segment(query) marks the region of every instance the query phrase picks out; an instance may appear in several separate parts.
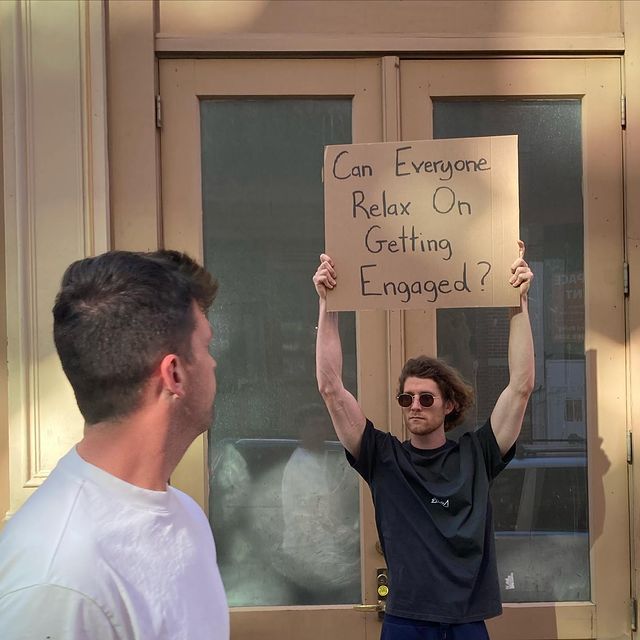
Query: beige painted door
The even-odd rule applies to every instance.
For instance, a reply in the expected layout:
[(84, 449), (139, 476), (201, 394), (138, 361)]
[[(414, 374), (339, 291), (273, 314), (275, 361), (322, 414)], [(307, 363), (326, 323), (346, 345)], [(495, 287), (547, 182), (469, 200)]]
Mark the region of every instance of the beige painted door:
[[(220, 276), (222, 288), (212, 319), (218, 335), (220, 392), (218, 416), (209, 447), (204, 438), (194, 445), (173, 478), (209, 511), (219, 541), (226, 517), (242, 530), (267, 531), (261, 549), (272, 562), (254, 566), (251, 541), (235, 535), (236, 565), (249, 567), (244, 575), (227, 575), (231, 601), (234, 638), (376, 638), (380, 628), (376, 613), (353, 606), (375, 604), (375, 573), (380, 565), (368, 491), (360, 487), (359, 505), (354, 507), (360, 539), (358, 595), (327, 591), (325, 583), (340, 582), (342, 560), (323, 562), (323, 553), (332, 551), (312, 529), (302, 529), (308, 555), (320, 558), (319, 565), (337, 569), (322, 576), (307, 564), (284, 577), (306, 583), (296, 592), (281, 590), (283, 540), (273, 518), (282, 519), (283, 471), (272, 464), (251, 483), (252, 467), (268, 447), (285, 459), (303, 434), (295, 432), (298, 403), (307, 404), (312, 375), (305, 363), (313, 362), (312, 316), (297, 317), (299, 307), (314, 310), (313, 294), (291, 273), (299, 267), (308, 283), (321, 236), (321, 197), (317, 192), (321, 158), (305, 152), (328, 143), (519, 134), (521, 229), (536, 276), (531, 303), (536, 352), (536, 388), (526, 417), (517, 457), (494, 485), (496, 540), (505, 614), (490, 623), (493, 639), (629, 638), (629, 526), (625, 431), (626, 407), (624, 339), (622, 194), (619, 59), (401, 61), (389, 56), (380, 60), (333, 61), (161, 60), (163, 225), (165, 245), (184, 249), (201, 258)], [(404, 356), (431, 351), (452, 361), (474, 383), (478, 396), (475, 423), (484, 420), (506, 379), (505, 310), (440, 310), (436, 319), (422, 312), (361, 313), (345, 320), (346, 371), (368, 415), (401, 436), (400, 415), (389, 399)], [(265, 435), (253, 428), (265, 415), (276, 425)], [(241, 520), (239, 508), (263, 514), (258, 521)], [(280, 298), (292, 317), (269, 311)], [(251, 360), (262, 352), (273, 354), (271, 361)], [(253, 296), (253, 290), (266, 291), (266, 299)], [(212, 492), (206, 471), (213, 468)]]
[[(216, 424), (207, 436), (195, 442), (171, 480), (200, 501), (212, 520), (223, 578), (232, 609), (232, 638), (360, 639), (378, 637), (380, 625), (376, 611), (376, 570), (384, 564), (375, 547), (376, 537), (369, 494), (345, 464), (343, 454), (318, 413), (319, 398), (314, 382), (314, 344), (318, 302), (311, 280), (323, 242), (321, 171), (324, 144), (383, 140), (382, 89), (386, 65), (374, 60), (325, 61), (175, 60), (160, 61), (163, 238), (165, 246), (185, 250), (199, 258), (220, 278), (220, 292), (211, 316), (219, 383)], [(371, 418), (381, 425), (388, 424), (389, 401), (387, 337), (390, 323), (384, 312), (343, 315), (344, 376)]]
[[(521, 236), (528, 245), (527, 256), (536, 274), (530, 303), (536, 350), (536, 387), (528, 409), (516, 459), (492, 487), (498, 561), (505, 613), (489, 624), (493, 640), (572, 638), (630, 638), (630, 581), (628, 493), (626, 451), (625, 335), (623, 269), (622, 135), (620, 117), (620, 59), (403, 61), (400, 68), (402, 140), (519, 134)], [(448, 358), (472, 380), (477, 390), (477, 421), (484, 420), (506, 379), (506, 318), (502, 310), (455, 310), (439, 312), (429, 345), (416, 329), (424, 318), (406, 313), (406, 353), (431, 349)]]

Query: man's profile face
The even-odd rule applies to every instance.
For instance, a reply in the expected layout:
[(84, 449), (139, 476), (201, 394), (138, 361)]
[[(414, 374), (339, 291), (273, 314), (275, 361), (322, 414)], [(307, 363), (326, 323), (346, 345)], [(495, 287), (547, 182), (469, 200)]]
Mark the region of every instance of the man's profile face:
[(206, 431), (212, 424), (214, 415), (214, 403), (216, 392), (216, 378), (215, 374), (216, 362), (210, 352), (210, 348), (213, 337), (213, 330), (206, 316), (198, 306), (193, 304), (195, 324), (191, 337), (191, 356), (184, 366), (187, 372), (188, 390), (185, 400), (186, 416), (185, 414), (186, 427), (195, 430), (199, 433)]

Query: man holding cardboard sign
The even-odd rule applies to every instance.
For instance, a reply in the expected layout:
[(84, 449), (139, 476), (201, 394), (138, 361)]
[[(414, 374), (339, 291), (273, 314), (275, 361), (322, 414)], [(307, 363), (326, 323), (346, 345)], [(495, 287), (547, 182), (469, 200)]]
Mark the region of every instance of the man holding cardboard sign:
[(401, 372), (397, 397), (410, 438), (405, 443), (373, 426), (352, 394), (345, 389), (342, 380), (342, 351), (338, 327), (338, 313), (328, 311), (327, 294), (338, 285), (338, 275), (331, 258), (324, 253), (313, 279), (320, 300), (316, 350), (317, 384), (329, 411), (337, 435), (346, 450), (348, 461), (370, 486), (376, 511), (377, 529), (389, 572), (389, 591), (381, 640), (441, 640), (485, 640), (489, 637), (483, 620), (501, 614), (489, 493), (489, 482), (505, 467), (514, 454), (525, 411), (534, 383), (534, 357), (527, 296), (533, 274), (524, 259), (524, 244), (519, 242), (519, 257), (512, 263), (509, 285), (520, 292), (520, 304), (511, 314), (509, 342), (509, 381), (483, 427), (474, 432), (463, 434), (458, 442), (446, 438), (446, 431), (458, 424), (473, 401), (473, 391), (453, 368), (434, 358), (422, 356), (408, 360)]

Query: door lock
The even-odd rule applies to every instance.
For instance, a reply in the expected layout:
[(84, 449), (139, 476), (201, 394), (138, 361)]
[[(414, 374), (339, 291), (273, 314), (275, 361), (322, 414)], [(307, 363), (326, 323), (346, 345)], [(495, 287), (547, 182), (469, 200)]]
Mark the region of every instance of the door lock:
[(366, 605), (368, 604), (356, 605), (353, 608), (359, 611), (373, 612), (377, 612), (380, 619), (383, 619), (386, 605), (386, 600), (389, 594), (388, 577), (387, 568), (380, 568), (376, 570), (376, 580), (377, 584), (376, 591), (378, 600), (376, 604)]
[(378, 615), (381, 620), (384, 616), (384, 612), (386, 607), (386, 601), (389, 594), (388, 575), (387, 568), (377, 569), (377, 589), (378, 603), (380, 607), (378, 611)]

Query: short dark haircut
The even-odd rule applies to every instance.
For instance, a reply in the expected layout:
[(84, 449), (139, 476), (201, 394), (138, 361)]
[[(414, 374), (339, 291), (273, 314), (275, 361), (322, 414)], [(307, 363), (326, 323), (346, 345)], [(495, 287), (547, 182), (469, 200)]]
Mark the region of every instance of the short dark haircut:
[(175, 353), (188, 359), (190, 355), (190, 339), (195, 326), (194, 301), (205, 314), (214, 300), (217, 290), (217, 282), (206, 270), (184, 253), (173, 251), (159, 251), (148, 253), (111, 251), (101, 255), (76, 261), (66, 269), (53, 309), (55, 345), (64, 370), (73, 388), (79, 408), (87, 424), (116, 420), (126, 416), (139, 407), (144, 385), (166, 354)]
[(467, 411), (474, 403), (474, 392), (472, 387), (467, 383), (456, 369), (439, 359), (422, 355), (415, 358), (409, 359), (405, 364), (399, 377), (399, 392), (403, 392), (407, 377), (414, 377), (433, 380), (437, 383), (445, 401), (451, 401), (455, 407), (445, 418), (445, 431), (448, 431), (462, 422)]

